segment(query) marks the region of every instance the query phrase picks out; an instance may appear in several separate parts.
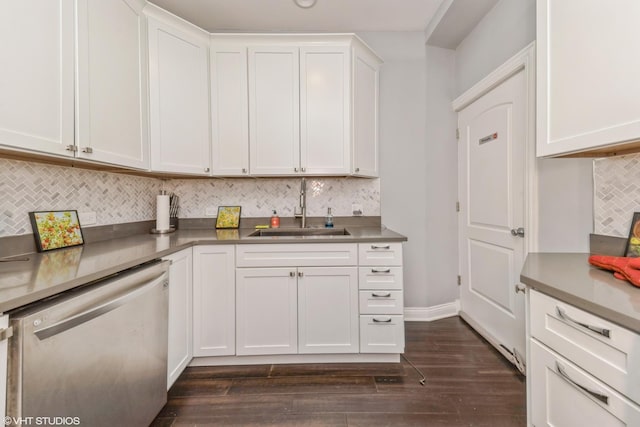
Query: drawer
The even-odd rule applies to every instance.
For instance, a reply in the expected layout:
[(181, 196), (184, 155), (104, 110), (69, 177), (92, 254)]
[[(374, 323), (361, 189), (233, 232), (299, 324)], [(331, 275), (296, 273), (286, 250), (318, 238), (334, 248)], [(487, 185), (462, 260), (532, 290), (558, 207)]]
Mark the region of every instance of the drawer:
[(321, 243), (317, 244), (258, 244), (236, 245), (236, 267), (275, 267), (308, 266), (357, 266), (357, 245), (346, 243), (338, 244)]
[(403, 314), (403, 291), (381, 290), (372, 290), (362, 291), (359, 291), (359, 310), (360, 314)]
[(360, 353), (404, 353), (404, 325), (403, 316), (399, 315), (360, 315)]
[(526, 379), (531, 382), (531, 404), (530, 408), (532, 425), (539, 426), (640, 426), (640, 407), (585, 371), (532, 338), (530, 348), (530, 376)]
[(359, 267), (359, 289), (392, 289), (403, 290), (403, 274), (402, 267)]
[(387, 243), (381, 242), (379, 243), (362, 243), (358, 244), (358, 259), (360, 265), (381, 266), (402, 266), (402, 243)]
[[(532, 336), (634, 401), (640, 403), (640, 387), (636, 387), (640, 382), (640, 336), (635, 333), (575, 307), (533, 290), (530, 294), (530, 331)], [(603, 331), (600, 334), (590, 328)]]

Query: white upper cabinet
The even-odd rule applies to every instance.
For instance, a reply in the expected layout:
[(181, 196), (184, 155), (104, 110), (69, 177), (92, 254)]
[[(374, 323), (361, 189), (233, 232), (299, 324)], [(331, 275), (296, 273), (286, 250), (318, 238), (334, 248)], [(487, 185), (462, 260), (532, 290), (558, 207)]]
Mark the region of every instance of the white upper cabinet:
[(349, 47), (302, 47), (300, 51), (300, 170), (304, 173), (319, 175), (345, 175), (350, 173), (350, 103), (351, 99), (350, 82), (351, 56)]
[(78, 56), (76, 142), (80, 158), (148, 170), (149, 160), (147, 102), (147, 26), (142, 10), (146, 2), (142, 0), (77, 0)]
[(381, 62), (373, 53), (361, 47), (355, 47), (353, 57), (353, 164), (352, 171), (355, 176), (378, 177), (378, 120), (379, 98), (379, 69)]
[(230, 176), (243, 176), (249, 173), (249, 131), (247, 59), (247, 50), (246, 46), (220, 45), (212, 42), (210, 53), (211, 75), (211, 90), (212, 168), (213, 175)]
[(211, 169), (209, 127), (209, 67), (208, 56), (209, 34), (187, 23), (157, 7), (150, 4), (144, 9), (148, 19), (148, 30), (150, 122), (151, 166), (152, 171), (208, 175)]
[(614, 3), (597, 0), (537, 0), (537, 156), (555, 156), (579, 152), (598, 150), (602, 153), (611, 153), (634, 148), (627, 143), (640, 140), (640, 57), (637, 53), (640, 36), (640, 3), (636, 0), (619, 0)]
[(2, 61), (0, 68), (0, 145), (73, 157), (74, 136), (74, 2), (65, 0), (38, 1), (34, 0), (4, 1), (0, 3), (0, 57)]
[(288, 175), (300, 172), (299, 76), (299, 51), (298, 47), (276, 46), (261, 46), (248, 49), (249, 107), (250, 168), (253, 175)]

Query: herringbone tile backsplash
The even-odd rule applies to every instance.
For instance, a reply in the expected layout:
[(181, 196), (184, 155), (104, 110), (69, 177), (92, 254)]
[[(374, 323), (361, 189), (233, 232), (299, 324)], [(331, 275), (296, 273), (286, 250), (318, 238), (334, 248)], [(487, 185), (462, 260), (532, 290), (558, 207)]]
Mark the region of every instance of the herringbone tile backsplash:
[(625, 156), (598, 159), (594, 161), (594, 233), (599, 234), (627, 237), (634, 212), (640, 212), (640, 154), (634, 154)]
[(10, 160), (0, 159), (0, 236), (27, 234), (32, 232), (27, 212), (39, 210), (55, 210), (72, 209), (80, 212), (93, 211), (97, 213), (98, 225), (121, 223), (148, 220), (155, 218), (155, 195), (160, 190), (161, 181), (154, 178), (147, 178), (66, 167)]
[[(38, 210), (51, 210), (74, 209), (80, 212), (97, 212), (97, 225), (104, 225), (155, 219), (155, 196), (163, 188), (180, 196), (180, 218), (204, 218), (207, 208), (216, 208), (221, 205), (241, 205), (243, 217), (269, 217), (273, 208), (282, 216), (291, 216), (299, 201), (300, 178), (266, 179), (204, 179), (164, 180), (12, 160), (0, 159), (0, 237), (32, 233), (27, 212)], [(380, 216), (380, 192), (378, 179), (339, 178), (308, 178), (308, 216), (325, 216), (327, 207), (331, 207), (335, 216), (350, 216), (352, 203), (362, 204), (364, 216)]]

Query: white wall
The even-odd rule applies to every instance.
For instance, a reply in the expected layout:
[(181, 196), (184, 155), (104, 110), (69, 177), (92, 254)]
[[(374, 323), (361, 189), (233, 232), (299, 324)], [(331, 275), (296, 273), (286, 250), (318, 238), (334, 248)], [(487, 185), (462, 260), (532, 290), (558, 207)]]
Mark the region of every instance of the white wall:
[[(540, 159), (538, 163), (538, 211), (530, 214), (537, 216), (539, 221), (539, 240), (538, 252), (588, 252), (588, 235), (593, 229), (593, 200), (592, 161), (588, 159)], [(535, 0), (501, 0), (480, 22), (456, 49), (456, 93), (460, 95), (535, 39)]]
[(457, 277), (458, 273), (458, 242), (457, 225), (458, 215), (455, 210), (455, 204), (457, 200), (457, 142), (455, 136), (457, 117), (450, 106), (455, 93), (455, 51), (433, 47), (426, 47), (427, 103), (426, 119), (427, 127), (427, 155), (425, 164), (427, 208), (426, 230), (427, 244), (425, 257), (427, 296), (425, 307), (431, 307), (455, 301), (458, 297)]
[(480, 80), (535, 39), (535, 0), (501, 0), (492, 8), (457, 48), (456, 67), (456, 95), (462, 94)]
[(425, 118), (426, 114), (425, 61), (424, 34), (420, 32), (374, 32), (357, 34), (385, 60), (380, 73), (380, 197), (382, 221), (384, 225), (408, 237), (408, 241), (404, 245), (404, 262), (405, 306), (412, 307), (426, 306), (428, 298), (426, 282), (428, 273), (425, 258), (427, 251), (427, 193), (425, 185), (428, 179), (426, 164), (427, 155)]

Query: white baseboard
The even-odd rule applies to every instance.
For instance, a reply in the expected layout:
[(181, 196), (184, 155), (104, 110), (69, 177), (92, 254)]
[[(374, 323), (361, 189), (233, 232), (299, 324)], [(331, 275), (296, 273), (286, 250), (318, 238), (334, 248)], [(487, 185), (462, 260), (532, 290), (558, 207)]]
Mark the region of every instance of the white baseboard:
[(430, 307), (404, 307), (404, 321), (432, 321), (454, 316), (457, 316), (460, 310), (460, 304), (458, 299), (453, 302)]

